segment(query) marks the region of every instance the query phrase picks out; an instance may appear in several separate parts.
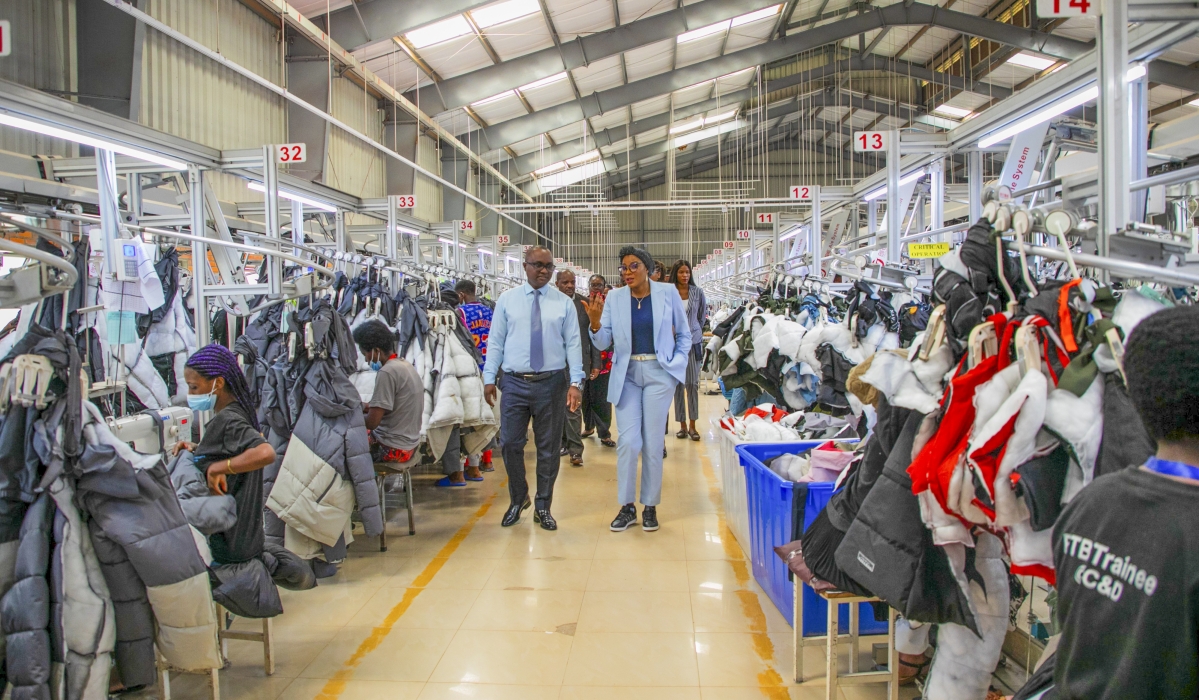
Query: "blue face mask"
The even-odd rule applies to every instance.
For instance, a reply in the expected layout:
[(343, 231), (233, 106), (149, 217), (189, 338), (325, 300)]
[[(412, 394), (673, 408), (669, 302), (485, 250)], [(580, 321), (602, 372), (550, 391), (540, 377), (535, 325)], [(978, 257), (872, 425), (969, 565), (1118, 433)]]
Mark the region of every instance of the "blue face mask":
[(376, 372), (380, 371), (383, 365), (380, 361), (372, 361), (370, 364), (370, 369)]
[(201, 395), (188, 395), (188, 402), (189, 408), (195, 411), (211, 411), (215, 406), (216, 401), (215, 386), (210, 393)]

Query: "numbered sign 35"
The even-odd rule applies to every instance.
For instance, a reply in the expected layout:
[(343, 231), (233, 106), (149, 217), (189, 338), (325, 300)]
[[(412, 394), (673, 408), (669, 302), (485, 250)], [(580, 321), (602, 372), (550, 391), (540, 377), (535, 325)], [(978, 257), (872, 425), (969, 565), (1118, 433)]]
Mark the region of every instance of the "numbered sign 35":
[(454, 222), (455, 230), (462, 232), (471, 232), (475, 230), (475, 222), (472, 220), (458, 220)]
[(306, 162), (307, 156), (307, 151), (306, 144), (302, 143), (294, 143), (290, 144), (281, 144), (275, 146), (275, 156), (276, 162), (282, 164), (301, 163)]
[(740, 240), (749, 240), (751, 237), (751, 230), (737, 230), (736, 233), (736, 238)]
[(775, 221), (775, 214), (771, 212), (764, 212), (756, 214), (756, 222), (759, 224), (773, 224)]
[(0, 20), (0, 57), (10, 55), (12, 50), (11, 41), (11, 26), (9, 20)]
[(498, 245), (508, 245), (510, 242), (510, 236), (506, 235), (497, 235), (496, 239)]
[(415, 195), (402, 195), (397, 197), (397, 207), (407, 209), (415, 208), (416, 204), (416, 199)]
[(790, 198), (798, 200), (812, 200), (814, 193), (812, 186), (792, 186), (790, 189)]
[(853, 140), (855, 152), (874, 152), (883, 151), (888, 147), (889, 133), (881, 131), (863, 131), (854, 133)]
[(1037, 14), (1040, 18), (1086, 16), (1098, 16), (1100, 12), (1100, 3), (1096, 0), (1036, 0), (1036, 7)]
[(736, 244), (735, 241), (724, 241), (723, 244), (723, 248), (726, 249), (734, 249)]

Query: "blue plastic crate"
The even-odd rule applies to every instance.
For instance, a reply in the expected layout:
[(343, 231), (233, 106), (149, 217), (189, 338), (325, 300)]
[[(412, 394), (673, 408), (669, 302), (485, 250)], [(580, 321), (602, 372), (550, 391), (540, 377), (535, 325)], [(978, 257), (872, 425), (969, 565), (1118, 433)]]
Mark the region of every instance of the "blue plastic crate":
[[(794, 484), (781, 478), (766, 466), (765, 462), (784, 454), (802, 454), (827, 441), (817, 440), (786, 443), (749, 443), (736, 446), (746, 479), (750, 542), (749, 550), (753, 575), (788, 623), (794, 626), (794, 583), (790, 578), (788, 569), (772, 548), (791, 541)], [(826, 634), (827, 603), (805, 584), (803, 636), (817, 636)], [(834, 494), (834, 484), (830, 482), (808, 483), (804, 517), (804, 531), (809, 527)], [(886, 621), (875, 621), (872, 606), (862, 603), (858, 627), (861, 634), (886, 634)], [(848, 632), (848, 606), (842, 606), (839, 612), (839, 632)]]

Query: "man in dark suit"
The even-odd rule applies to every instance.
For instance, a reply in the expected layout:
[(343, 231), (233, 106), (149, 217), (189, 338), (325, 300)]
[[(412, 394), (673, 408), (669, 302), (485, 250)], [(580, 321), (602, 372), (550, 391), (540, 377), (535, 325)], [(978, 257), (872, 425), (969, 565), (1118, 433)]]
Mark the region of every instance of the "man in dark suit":
[[(600, 351), (593, 346), (589, 337), (587, 312), (580, 296), (576, 295), (576, 277), (572, 270), (565, 269), (558, 272), (555, 282), (558, 290), (574, 300), (579, 320), (582, 350), (583, 368), (588, 383), (597, 376), (601, 367)], [(570, 464), (575, 467), (583, 466), (582, 452), (584, 448), (581, 436), (583, 426), (582, 407), (572, 412), (568, 412), (563, 435), (562, 456), (570, 455)]]

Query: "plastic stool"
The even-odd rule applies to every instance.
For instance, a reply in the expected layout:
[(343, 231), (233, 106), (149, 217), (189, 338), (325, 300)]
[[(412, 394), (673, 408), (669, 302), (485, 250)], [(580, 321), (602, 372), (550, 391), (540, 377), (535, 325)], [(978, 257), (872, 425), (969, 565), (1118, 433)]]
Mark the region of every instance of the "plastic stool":
[(386, 493), (384, 487), (385, 478), (390, 475), (400, 475), (402, 480), (408, 517), (409, 535), (414, 537), (415, 533), (413, 502), (413, 494), (411, 476), (411, 468), (420, 462), (420, 457), (416, 455), (411, 459), (405, 462), (374, 462), (375, 479), (378, 491), (383, 528), (380, 535), (379, 552), (387, 552), (386, 531), (387, 516), (386, 507)]
[[(793, 628), (795, 681), (799, 683), (805, 682), (803, 651), (805, 647), (823, 645), (826, 650), (826, 700), (834, 700), (838, 687), (879, 683), (888, 683), (887, 700), (899, 700), (898, 655), (894, 639), (895, 609), (888, 607), (888, 626), (886, 635), (859, 635), (859, 603), (880, 601), (876, 597), (868, 597), (837, 591), (817, 592), (828, 603), (827, 634), (817, 636), (805, 637), (802, 632), (803, 610), (803, 592), (806, 585), (796, 579), (795, 585), (794, 630)], [(885, 637), (888, 645), (888, 670), (858, 672), (858, 642), (863, 637)], [(849, 632), (845, 640), (838, 640), (838, 611), (841, 604), (849, 604)], [(838, 675), (838, 644), (843, 641), (850, 645), (849, 673)]]

